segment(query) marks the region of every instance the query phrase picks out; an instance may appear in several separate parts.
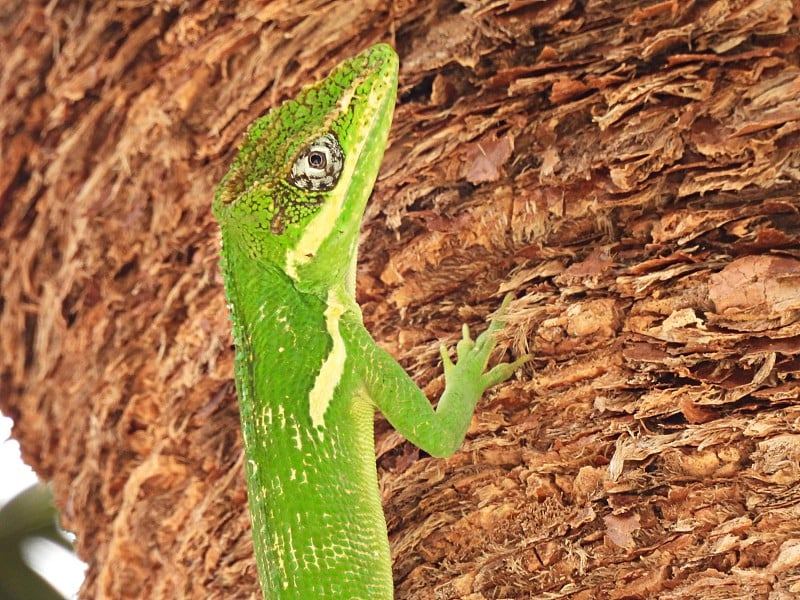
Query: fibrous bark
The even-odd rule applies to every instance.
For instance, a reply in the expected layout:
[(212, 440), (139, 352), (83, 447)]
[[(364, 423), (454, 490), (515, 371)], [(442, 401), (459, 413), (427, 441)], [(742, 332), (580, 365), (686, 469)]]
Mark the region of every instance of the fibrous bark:
[(64, 526), (76, 532), (78, 553), (90, 564), (82, 598), (256, 598), (258, 591), (251, 545), (232, 370), (233, 353), (217, 260), (218, 240), (209, 202), (247, 123), (344, 58), (377, 41), (391, 41), (402, 58), (399, 102), (384, 165), (365, 219), (357, 283), (367, 325), (433, 398), (443, 389), (437, 340), (456, 341), (463, 321), (477, 329), (507, 291), (516, 294), (501, 350), (534, 355), (517, 379), (496, 389), (480, 404), (464, 449), (446, 461), (425, 457), (377, 418), (378, 464), (393, 550), (398, 598), (791, 598), (800, 592), (800, 149), (800, 8), (789, 0), (620, 2), (519, 1), (347, 2), (229, 2), (7, 3), (0, 10), (0, 267), (0, 410), (11, 416), (26, 459), (53, 484)]

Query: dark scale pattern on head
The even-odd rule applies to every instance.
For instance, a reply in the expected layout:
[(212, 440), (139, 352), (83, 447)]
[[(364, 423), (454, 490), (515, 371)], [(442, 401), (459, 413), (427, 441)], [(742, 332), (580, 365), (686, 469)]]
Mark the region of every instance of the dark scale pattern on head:
[[(287, 102), (253, 123), (246, 134), (246, 138), (231, 168), (218, 189), (217, 200), (222, 206), (236, 202), (242, 204), (241, 209), (262, 224), (269, 223), (265, 229), (275, 234), (282, 234), (289, 224), (298, 222), (312, 215), (324, 201), (324, 196), (312, 190), (300, 190), (289, 186), (291, 168), (300, 152), (309, 144), (334, 125), (333, 120), (339, 119), (335, 129), (346, 129), (353, 117), (348, 114), (337, 114), (335, 107), (342, 90), (352, 83), (355, 71), (349, 70), (302, 91), (295, 100)], [(282, 170), (276, 171), (274, 165), (282, 165)], [(311, 123), (318, 123), (315, 129)]]
[(324, 201), (324, 195), (317, 193), (311, 193), (301, 196), (297, 195), (296, 188), (284, 181), (279, 181), (274, 191), (275, 207), (270, 223), (270, 231), (275, 234), (282, 234), (286, 225), (299, 222), (313, 215)]
[[(284, 257), (286, 248), (292, 248), (302, 236), (309, 221), (316, 215), (338, 183), (340, 172), (328, 168), (322, 177), (318, 171), (339, 153), (343, 165), (347, 161), (347, 151), (354, 143), (352, 128), (357, 117), (351, 112), (350, 93), (357, 98), (371, 94), (371, 85), (365, 82), (365, 73), (374, 73), (374, 69), (366, 64), (369, 60), (361, 56), (340, 66), (326, 79), (302, 91), (297, 97), (274, 109), (251, 125), (230, 170), (218, 187), (213, 207), (227, 244), (242, 244), (252, 257)], [(315, 153), (311, 161), (308, 146), (326, 136), (334, 138), (339, 146), (338, 150), (326, 151), (325, 156)], [(379, 56), (374, 58), (379, 66), (384, 60)]]

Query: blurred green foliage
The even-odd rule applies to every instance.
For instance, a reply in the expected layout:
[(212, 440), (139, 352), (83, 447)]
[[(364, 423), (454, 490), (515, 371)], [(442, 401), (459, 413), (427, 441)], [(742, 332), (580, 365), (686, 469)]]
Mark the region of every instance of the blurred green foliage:
[(63, 596), (33, 570), (24, 559), (22, 547), (24, 541), (36, 537), (47, 539), (70, 550), (72, 546), (57, 527), (57, 514), (52, 502), (52, 495), (48, 486), (44, 484), (35, 484), (17, 495), (0, 508), (0, 600), (64, 600)]

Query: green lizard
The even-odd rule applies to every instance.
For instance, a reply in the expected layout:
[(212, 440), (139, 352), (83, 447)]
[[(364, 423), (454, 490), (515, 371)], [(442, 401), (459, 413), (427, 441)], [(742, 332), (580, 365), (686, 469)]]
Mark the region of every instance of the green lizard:
[(391, 599), (393, 595), (390, 553), (377, 482), (372, 422), (376, 406), (407, 439), (434, 456), (445, 457), (455, 452), (464, 439), (475, 404), (487, 388), (507, 379), (528, 357), (486, 369), (501, 319), (497, 319), (473, 342), (465, 325), (454, 365), (442, 347), (446, 387), (436, 410), (398, 363), (375, 343), (364, 326), (355, 295), (357, 244), (361, 221), (386, 145), (397, 90), (398, 57), (388, 45), (378, 44), (336, 67), (329, 76), (252, 124), (231, 168), (220, 184), (212, 206), (222, 235), (222, 268), (236, 346), (235, 376), (241, 414), (249, 500), (259, 577), (265, 598)]

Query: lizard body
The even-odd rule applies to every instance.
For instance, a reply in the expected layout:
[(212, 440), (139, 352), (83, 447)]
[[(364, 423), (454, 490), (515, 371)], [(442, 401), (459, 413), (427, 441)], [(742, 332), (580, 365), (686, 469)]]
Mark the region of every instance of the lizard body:
[(466, 329), (457, 347), (458, 361), (454, 365), (442, 348), (447, 386), (436, 410), (396, 361), (373, 341), (363, 324), (355, 296), (355, 272), (359, 227), (386, 146), (397, 87), (398, 59), (391, 47), (380, 43), (336, 67), (329, 76), (253, 123), (231, 168), (218, 187), (213, 207), (222, 235), (222, 268), (236, 347), (235, 377), (241, 416), (249, 500), (259, 578), (265, 598), (392, 599), (393, 593), (390, 552), (377, 483), (373, 436), (374, 409), (381, 410), (393, 426), (415, 444), (436, 457), (452, 454), (464, 439), (475, 404), (485, 389), (508, 378), (527, 357), (485, 371), (499, 325), (498, 319), (474, 342)]

